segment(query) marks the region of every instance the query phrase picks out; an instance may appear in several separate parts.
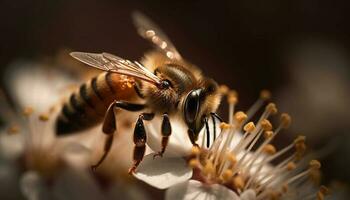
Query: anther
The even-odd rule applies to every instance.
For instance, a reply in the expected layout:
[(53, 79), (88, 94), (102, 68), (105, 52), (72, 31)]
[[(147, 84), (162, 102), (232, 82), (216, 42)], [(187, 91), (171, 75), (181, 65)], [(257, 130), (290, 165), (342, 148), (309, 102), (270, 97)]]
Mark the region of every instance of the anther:
[(294, 141), (295, 144), (301, 143), (305, 143), (306, 137), (301, 135), (299, 135)]
[(277, 113), (278, 111), (278, 110), (275, 104), (274, 103), (270, 103), (266, 106), (266, 110), (272, 114), (273, 115)]
[(214, 174), (215, 173), (215, 169), (212, 162), (209, 160), (207, 160), (204, 167), (203, 172), (204, 175)]
[(243, 128), (243, 130), (249, 133), (251, 133), (255, 130), (255, 126), (253, 122), (250, 122), (246, 124)]
[(266, 146), (265, 144), (263, 151), (264, 149), (264, 152), (270, 155), (272, 155), (276, 153), (276, 148), (271, 144), (267, 144)]
[(234, 90), (230, 90), (229, 92), (228, 90), (227, 96), (227, 100), (229, 104), (236, 104), (238, 101), (238, 95), (236, 91)]
[(262, 90), (260, 93), (260, 98), (264, 100), (267, 100), (271, 98), (271, 92), (268, 90)]
[(240, 123), (247, 119), (247, 115), (243, 112), (241, 111), (239, 111), (235, 113), (235, 118), (238, 123)]
[(287, 128), (289, 127), (291, 123), (291, 119), (290, 115), (286, 113), (282, 113), (281, 116), (281, 123), (282, 127), (286, 129)]
[(222, 175), (222, 178), (224, 182), (229, 182), (233, 176), (233, 171), (229, 169), (228, 169), (224, 171)]
[(48, 121), (49, 120), (49, 116), (46, 114), (43, 114), (39, 115), (39, 120), (44, 121)]
[(19, 132), (20, 128), (18, 125), (12, 125), (8, 128), (7, 133), (10, 134), (15, 134)]
[(265, 119), (264, 118), (261, 122), (261, 124), (262, 128), (266, 131), (271, 131), (273, 127), (269, 120)]
[(234, 188), (239, 189), (243, 189), (243, 188), (245, 184), (243, 179), (242, 176), (239, 175), (233, 178), (233, 184)]
[(189, 166), (192, 168), (199, 168), (200, 167), (200, 163), (198, 159), (194, 158), (189, 161)]
[(235, 155), (232, 153), (228, 153), (227, 156), (227, 158), (231, 164), (231, 166), (233, 166), (237, 163), (237, 159)]
[(267, 139), (271, 138), (273, 134), (273, 131), (264, 131), (264, 138)]
[(230, 125), (224, 122), (223, 121), (220, 125), (220, 128), (223, 129), (229, 129), (230, 127)]
[(309, 162), (309, 166), (311, 170), (316, 170), (320, 169), (321, 165), (321, 163), (317, 160), (312, 160)]
[(229, 87), (226, 85), (220, 85), (219, 87), (219, 91), (222, 95), (226, 95), (228, 92), (229, 91)]
[(31, 115), (34, 111), (32, 107), (26, 107), (25, 109), (24, 107), (23, 114), (23, 115), (27, 117)]
[(324, 197), (330, 193), (330, 191), (326, 186), (322, 185), (317, 193), (317, 199), (320, 200), (324, 200)]
[(294, 170), (296, 168), (296, 164), (293, 162), (289, 162), (287, 165), (287, 170), (290, 171)]
[(197, 146), (193, 146), (191, 150), (191, 154), (196, 156), (200, 154), (200, 148)]

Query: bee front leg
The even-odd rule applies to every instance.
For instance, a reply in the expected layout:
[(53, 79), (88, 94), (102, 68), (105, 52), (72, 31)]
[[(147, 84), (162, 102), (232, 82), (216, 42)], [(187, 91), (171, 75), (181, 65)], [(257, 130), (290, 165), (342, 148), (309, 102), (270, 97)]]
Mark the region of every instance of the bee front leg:
[(163, 115), (163, 119), (161, 129), (162, 138), (161, 145), (161, 151), (157, 152), (154, 156), (153, 158), (154, 158), (158, 156), (162, 157), (164, 152), (165, 152), (166, 148), (168, 143), (169, 137), (171, 134), (172, 130), (169, 118), (167, 113), (164, 113)]
[(119, 108), (122, 109), (129, 111), (139, 111), (145, 108), (145, 105), (139, 104), (135, 104), (122, 101), (113, 101), (108, 108), (104, 119), (102, 131), (107, 135), (104, 146), (104, 153), (100, 159), (97, 163), (97, 164), (91, 166), (92, 170), (95, 171), (100, 164), (104, 161), (108, 154), (111, 148), (113, 141), (113, 136), (117, 129), (116, 122), (115, 109)]
[(129, 174), (130, 174), (134, 173), (137, 167), (141, 162), (144, 156), (145, 151), (146, 147), (146, 143), (147, 139), (146, 131), (144, 125), (143, 120), (152, 120), (154, 116), (154, 114), (152, 113), (143, 113), (140, 115), (139, 116), (135, 126), (133, 140), (135, 145), (133, 155), (133, 165), (129, 170)]

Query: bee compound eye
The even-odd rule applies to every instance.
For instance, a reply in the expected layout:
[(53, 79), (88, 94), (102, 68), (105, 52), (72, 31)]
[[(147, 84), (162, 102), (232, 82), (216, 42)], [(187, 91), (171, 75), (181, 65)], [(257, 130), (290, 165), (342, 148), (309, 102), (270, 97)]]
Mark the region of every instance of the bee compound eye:
[(198, 90), (192, 90), (188, 95), (185, 101), (184, 110), (185, 119), (188, 124), (192, 124), (196, 120), (199, 110), (199, 94), (200, 94)]
[(171, 85), (170, 81), (168, 80), (162, 80), (160, 84), (160, 88), (163, 89), (168, 89)]

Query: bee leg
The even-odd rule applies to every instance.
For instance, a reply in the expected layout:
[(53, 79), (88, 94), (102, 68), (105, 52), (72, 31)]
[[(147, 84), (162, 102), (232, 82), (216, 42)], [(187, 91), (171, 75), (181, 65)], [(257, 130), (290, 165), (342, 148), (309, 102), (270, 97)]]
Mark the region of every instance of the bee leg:
[(133, 155), (133, 165), (129, 170), (129, 174), (130, 174), (134, 173), (137, 167), (143, 159), (146, 147), (146, 143), (147, 137), (144, 125), (143, 120), (152, 120), (154, 116), (154, 114), (152, 113), (143, 113), (139, 115), (139, 116), (135, 126), (133, 140), (135, 145)]
[(198, 138), (198, 134), (195, 134), (193, 130), (192, 129), (188, 129), (188, 135), (191, 142), (193, 146), (197, 146), (198, 147), (199, 146), (196, 142)]
[(209, 127), (208, 120), (205, 116), (204, 120), (206, 129), (207, 140), (206, 138), (206, 145), (208, 149), (210, 145), (210, 132)]
[(164, 113), (163, 115), (163, 119), (161, 127), (162, 140), (161, 143), (161, 151), (157, 152), (153, 157), (154, 158), (158, 156), (162, 157), (164, 152), (165, 152), (166, 148), (168, 143), (169, 137), (171, 134), (172, 130), (169, 118), (167, 113)]
[(141, 104), (135, 104), (122, 101), (113, 101), (108, 108), (104, 119), (102, 131), (106, 134), (107, 134), (107, 137), (105, 141), (104, 149), (104, 153), (100, 159), (97, 163), (97, 164), (91, 166), (92, 170), (95, 171), (100, 164), (104, 161), (108, 154), (111, 148), (113, 141), (114, 132), (115, 132), (117, 128), (116, 125), (115, 108), (119, 108), (130, 111), (138, 111), (143, 110), (145, 106)]

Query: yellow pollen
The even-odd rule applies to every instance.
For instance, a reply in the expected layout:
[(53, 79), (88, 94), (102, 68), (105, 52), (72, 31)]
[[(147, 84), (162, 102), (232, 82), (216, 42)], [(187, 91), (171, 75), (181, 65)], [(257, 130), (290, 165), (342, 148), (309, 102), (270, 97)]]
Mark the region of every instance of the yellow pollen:
[(127, 86), (128, 88), (132, 88), (133, 86), (133, 84), (129, 82), (127, 82)]
[(287, 165), (287, 170), (290, 171), (294, 170), (296, 168), (296, 164), (293, 162), (289, 162)]
[(272, 144), (268, 144), (264, 147), (263, 151), (264, 149), (264, 152), (270, 155), (272, 155), (276, 153), (276, 149)]
[(8, 128), (7, 133), (10, 134), (15, 134), (19, 132), (20, 128), (18, 125), (12, 125)]
[(267, 139), (271, 138), (273, 134), (273, 131), (265, 131), (264, 134), (264, 138)]
[(229, 87), (226, 85), (220, 85), (219, 87), (219, 91), (222, 95), (226, 95), (228, 92), (229, 91)]
[(195, 159), (191, 159), (189, 162), (189, 166), (192, 168), (199, 168), (200, 166), (200, 164), (199, 160), (194, 158)]
[(227, 100), (229, 104), (236, 104), (238, 101), (238, 95), (236, 91), (232, 90), (230, 90), (229, 92), (228, 90), (227, 96)]
[(49, 120), (49, 116), (46, 114), (43, 114), (39, 115), (39, 120), (44, 121), (48, 121)]
[(24, 107), (23, 114), (23, 115), (27, 117), (31, 115), (34, 111), (32, 107), (26, 107), (25, 109)]
[(271, 98), (271, 92), (268, 90), (262, 90), (260, 93), (260, 98), (264, 100), (267, 100)]
[(317, 160), (312, 160), (309, 162), (309, 166), (311, 170), (312, 169), (316, 170), (320, 169), (321, 165), (321, 163)]
[(240, 123), (247, 119), (247, 115), (243, 112), (241, 111), (239, 111), (235, 113), (235, 118), (238, 123)]
[(191, 154), (194, 155), (199, 155), (200, 153), (200, 148), (197, 146), (193, 146), (191, 150)]
[(242, 176), (239, 175), (233, 178), (233, 184), (234, 188), (239, 189), (243, 189), (243, 188), (245, 184), (243, 179)]
[(264, 118), (261, 122), (261, 124), (262, 128), (266, 131), (271, 131), (273, 127), (269, 120), (265, 119)]
[(253, 122), (250, 122), (246, 124), (243, 128), (243, 130), (249, 133), (251, 133), (255, 130), (255, 126)]
[(222, 178), (224, 182), (229, 182), (233, 176), (233, 171), (229, 169), (228, 169), (224, 171), (222, 175)]
[(204, 167), (203, 172), (204, 175), (214, 174), (215, 172), (215, 170), (213, 164), (210, 160), (207, 160), (207, 161)]
[(224, 122), (223, 121), (220, 125), (220, 128), (223, 129), (229, 129), (230, 127), (230, 125)]
[(287, 128), (289, 127), (291, 123), (291, 119), (290, 115), (286, 113), (282, 113), (281, 116), (281, 124), (283, 128)]
[(276, 104), (272, 103), (270, 103), (266, 106), (266, 110), (272, 114), (273, 115), (277, 113), (278, 112), (278, 108), (277, 110)]

